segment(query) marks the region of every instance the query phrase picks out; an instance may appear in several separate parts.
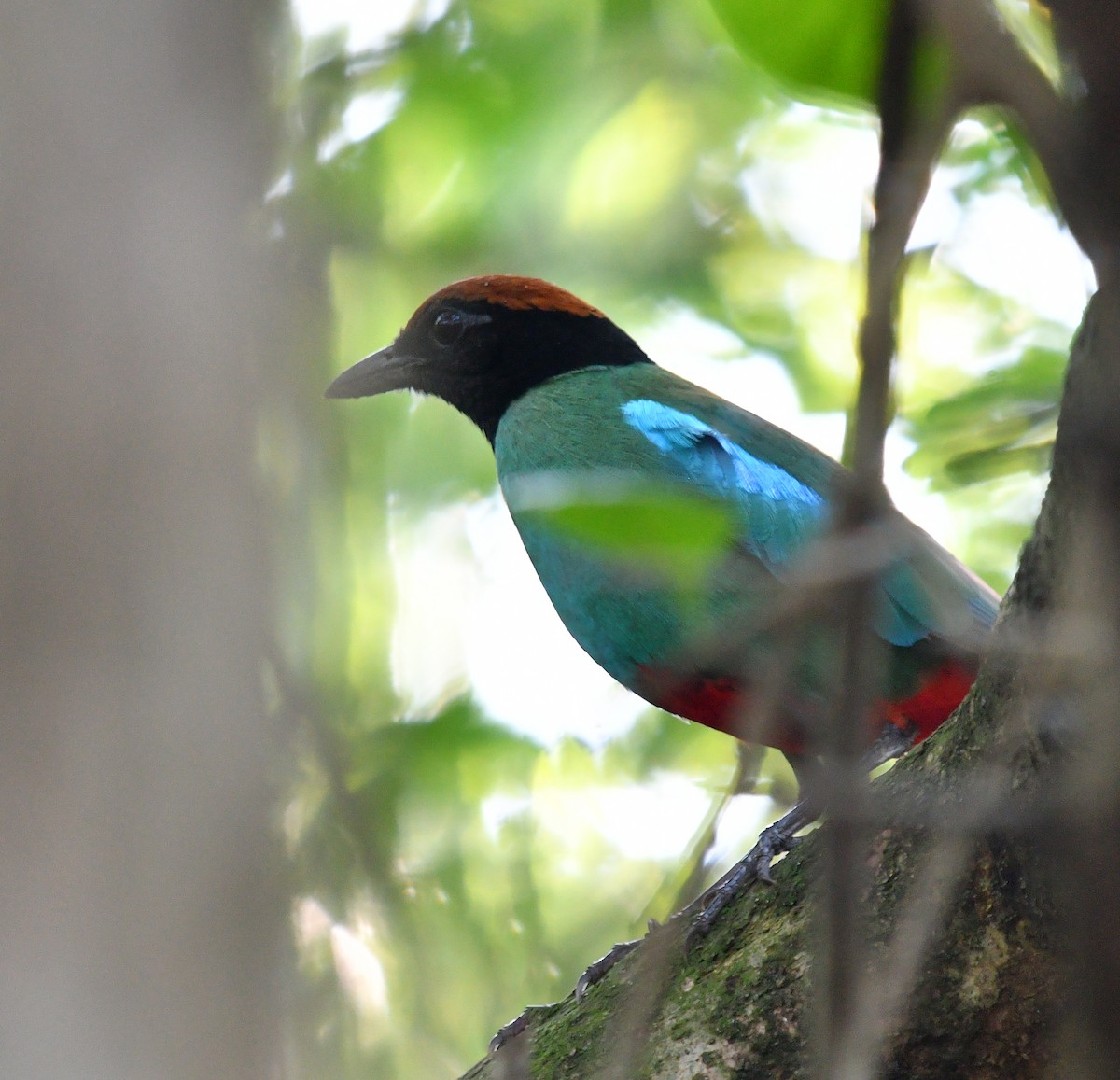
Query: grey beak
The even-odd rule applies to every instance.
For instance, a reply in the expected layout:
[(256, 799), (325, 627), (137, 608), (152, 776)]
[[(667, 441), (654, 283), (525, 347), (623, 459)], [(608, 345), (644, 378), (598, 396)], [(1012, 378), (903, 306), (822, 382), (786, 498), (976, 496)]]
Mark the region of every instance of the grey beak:
[(330, 384), (324, 393), (327, 398), (338, 399), (372, 396), (393, 390), (413, 387), (412, 375), (421, 363), (417, 358), (396, 353), (394, 344), (389, 346), (358, 362), (338, 375)]

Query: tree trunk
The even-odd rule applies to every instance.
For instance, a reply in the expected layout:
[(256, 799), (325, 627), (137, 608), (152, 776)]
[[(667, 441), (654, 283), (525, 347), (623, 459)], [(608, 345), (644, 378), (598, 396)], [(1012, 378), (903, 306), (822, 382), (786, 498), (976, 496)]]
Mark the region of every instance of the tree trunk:
[(257, 1080), (273, 1072), (280, 1056), (277, 993), (285, 910), (275, 815), (279, 741), (261, 695), (261, 664), (270, 624), (267, 538), (257, 463), (259, 414), (266, 362), (279, 356), (287, 302), (269, 264), (260, 205), (274, 167), (269, 68), (275, 6), (267, 0), (238, 4), (124, 1), (56, 5), (14, 0), (0, 14), (3, 151), (0, 167), (0, 323), (3, 327), (0, 441), (3, 487), (0, 533), (0, 1075), (11, 1080), (54, 1078)]

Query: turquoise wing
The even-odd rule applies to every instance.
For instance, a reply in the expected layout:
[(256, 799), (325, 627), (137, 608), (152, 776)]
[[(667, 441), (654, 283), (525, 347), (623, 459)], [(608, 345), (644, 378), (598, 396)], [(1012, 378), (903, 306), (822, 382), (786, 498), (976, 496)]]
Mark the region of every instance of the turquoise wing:
[[(731, 508), (737, 525), (734, 546), (752, 569), (740, 580), (719, 588), (712, 613), (763, 602), (772, 591), (765, 581), (780, 582), (790, 566), (829, 525), (831, 495), (843, 470), (837, 463), (793, 435), (650, 363), (626, 368), (587, 370), (552, 380), (517, 401), (500, 424), (495, 447), (504, 491), (518, 474), (628, 473), (653, 484), (679, 484)], [(617, 652), (636, 659), (655, 657), (686, 638), (680, 620), (684, 613), (668, 593), (638, 593), (578, 554), (564, 540), (520, 519), (515, 505), (510, 505), (543, 582), (575, 637), (597, 658)], [(903, 542), (898, 559), (882, 572), (875, 629), (888, 643), (904, 648), (930, 637), (955, 638), (971, 630), (975, 638), (994, 621), (996, 598), (987, 588), (917, 528), (895, 514)]]
[[(622, 419), (674, 463), (689, 484), (737, 507), (742, 525), (738, 542), (775, 576), (827, 526), (830, 510), (828, 494), (838, 467), (813, 448), (789, 435), (779, 464), (773, 428), (716, 398), (707, 410), (692, 387), (686, 409), (651, 398), (633, 398), (620, 406)], [(888, 643), (905, 648), (933, 635), (960, 638), (985, 630), (993, 624), (999, 601), (993, 592), (898, 514), (889, 519), (899, 532), (899, 557), (886, 567), (880, 579), (876, 630)], [(820, 487), (808, 481), (810, 474)]]

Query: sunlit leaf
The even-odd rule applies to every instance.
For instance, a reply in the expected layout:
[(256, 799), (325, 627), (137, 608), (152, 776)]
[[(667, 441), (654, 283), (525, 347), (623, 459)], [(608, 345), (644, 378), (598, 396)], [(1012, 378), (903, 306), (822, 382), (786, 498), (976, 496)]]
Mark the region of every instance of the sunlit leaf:
[(713, 7), (739, 49), (762, 65), (771, 75), (796, 90), (841, 95), (869, 103), (873, 100), (887, 18), (887, 0), (757, 0), (711, 0)]
[(652, 573), (674, 579), (682, 586), (693, 584), (709, 572), (731, 542), (736, 525), (730, 510), (719, 502), (694, 494), (684, 488), (649, 482), (629, 474), (596, 472), (581, 474), (542, 473), (513, 478), (503, 486), (514, 518), (545, 528), (598, 551), (630, 568), (637, 575)]
[(1049, 10), (1049, 4), (1034, 0), (995, 0), (995, 5), (1009, 30), (1013, 33), (1025, 51), (1051, 81), (1057, 85), (1061, 76), (1061, 65)]

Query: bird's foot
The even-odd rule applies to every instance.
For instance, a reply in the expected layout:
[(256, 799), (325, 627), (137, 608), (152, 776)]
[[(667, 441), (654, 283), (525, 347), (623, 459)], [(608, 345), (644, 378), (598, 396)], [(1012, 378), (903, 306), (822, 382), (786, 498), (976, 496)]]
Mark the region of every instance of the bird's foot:
[(488, 1044), (488, 1050), (491, 1054), (495, 1053), (511, 1039), (523, 1032), (529, 1023), (530, 1015), (530, 1009), (526, 1009), (518, 1016), (497, 1031)]
[(791, 851), (801, 839), (793, 835), (816, 819), (817, 812), (801, 801), (779, 820), (765, 829), (752, 849), (719, 880), (680, 914), (686, 917), (698, 906), (699, 910), (693, 917), (685, 939), (685, 950), (689, 950), (708, 934), (719, 916), (729, 903), (757, 881), (772, 885), (771, 864), (778, 855)]
[[(662, 932), (678, 933), (683, 920), (693, 919), (684, 938), (684, 950), (690, 950), (711, 928), (728, 903), (756, 881), (773, 883), (770, 868), (775, 857), (793, 849), (799, 839), (794, 834), (815, 820), (818, 814), (805, 801), (796, 805), (783, 817), (763, 831), (752, 850), (699, 898), (663, 925), (651, 919), (646, 937), (617, 944), (585, 970), (576, 984), (574, 998), (581, 1001), (588, 989), (606, 976), (618, 962), (630, 954), (651, 935)], [(548, 1006), (530, 1006), (519, 1016), (498, 1031), (488, 1046), (492, 1054), (525, 1030), (536, 1015), (549, 1010)]]
[(493, 1054), (506, 1044), (526, 1030), (530, 1023), (547, 1015), (558, 1007), (553, 1005), (528, 1005), (521, 1014), (498, 1030), (490, 1041), (488, 1048), (489, 1053)]
[[(617, 963), (636, 949), (646, 939), (642, 938), (616, 944), (601, 958), (590, 965), (579, 978), (573, 993), (577, 1002), (582, 1000), (588, 989), (603, 978)], [(524, 1031), (535, 1016), (548, 1010), (550, 1006), (529, 1006), (525, 1011), (509, 1023), (499, 1029), (489, 1043), (489, 1052), (493, 1053)], [(649, 926), (650, 933), (654, 931), (661, 925), (651, 919)]]
[[(605, 976), (615, 965), (619, 961), (634, 951), (644, 939), (637, 939), (616, 944), (603, 957), (589, 965), (577, 982), (574, 993), (577, 1001), (581, 1001), (587, 990)], [(657, 924), (651, 921), (650, 930), (654, 929)]]

